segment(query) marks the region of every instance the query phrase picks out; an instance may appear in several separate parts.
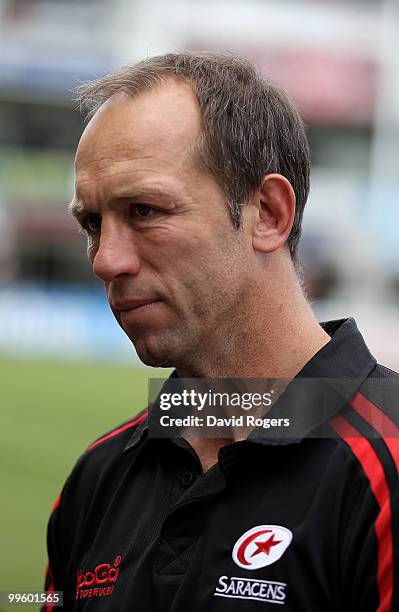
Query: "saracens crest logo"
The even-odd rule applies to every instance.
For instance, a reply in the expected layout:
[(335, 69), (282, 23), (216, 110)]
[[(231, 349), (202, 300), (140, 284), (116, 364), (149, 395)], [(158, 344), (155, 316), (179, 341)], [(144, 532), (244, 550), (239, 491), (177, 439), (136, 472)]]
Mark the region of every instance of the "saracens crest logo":
[(240, 567), (247, 570), (254, 570), (265, 567), (274, 563), (280, 559), (292, 541), (293, 534), (290, 530), (284, 527), (276, 525), (260, 525), (252, 528), (245, 532), (235, 543), (232, 553), (232, 557), (235, 563)]
[[(232, 557), (236, 565), (245, 570), (256, 570), (272, 564), (280, 559), (292, 541), (293, 534), (289, 529), (276, 525), (258, 525), (246, 531), (236, 542), (233, 548)], [(219, 577), (217, 586), (215, 587), (214, 596), (228, 598), (248, 599), (256, 601), (284, 605), (286, 601), (286, 582), (271, 580), (258, 577), (238, 576), (229, 576), (223, 575)]]

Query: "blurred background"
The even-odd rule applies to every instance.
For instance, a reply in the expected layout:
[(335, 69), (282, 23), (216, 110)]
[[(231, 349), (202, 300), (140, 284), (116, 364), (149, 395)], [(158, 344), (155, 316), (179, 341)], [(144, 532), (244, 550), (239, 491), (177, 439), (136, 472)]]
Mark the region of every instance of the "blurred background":
[(65, 209), (73, 194), (73, 157), (84, 123), (73, 100), (73, 90), (79, 84), (149, 55), (176, 50), (220, 50), (238, 52), (254, 61), (261, 71), (287, 89), (307, 122), (313, 165), (311, 194), (305, 212), (301, 253), (308, 293), (320, 320), (354, 315), (376, 358), (394, 369), (399, 369), (399, 7), (397, 0), (26, 0), (0, 0), (0, 442), (1, 530), (0, 589), (41, 589), (44, 564), (46, 518), (68, 472), (79, 454), (98, 435), (136, 413), (145, 403), (147, 379), (154, 371), (139, 366), (132, 347), (114, 321), (99, 286), (86, 261), (84, 241)]

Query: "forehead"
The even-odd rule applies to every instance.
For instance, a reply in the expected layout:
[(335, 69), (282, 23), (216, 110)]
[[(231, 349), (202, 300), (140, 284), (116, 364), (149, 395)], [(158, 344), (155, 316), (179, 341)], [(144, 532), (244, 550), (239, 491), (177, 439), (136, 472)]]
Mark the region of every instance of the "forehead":
[(181, 163), (189, 156), (192, 147), (200, 133), (201, 117), (197, 99), (191, 87), (185, 82), (170, 78), (155, 88), (133, 96), (123, 93), (114, 94), (95, 114), (86, 128), (79, 143), (76, 158), (76, 172), (103, 172), (114, 162), (118, 164), (131, 161), (173, 165)]

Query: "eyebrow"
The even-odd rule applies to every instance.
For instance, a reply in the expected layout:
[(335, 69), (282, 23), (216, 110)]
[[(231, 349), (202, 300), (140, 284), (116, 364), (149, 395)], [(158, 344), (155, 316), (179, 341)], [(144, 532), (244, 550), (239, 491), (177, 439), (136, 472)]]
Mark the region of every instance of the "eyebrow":
[[(157, 187), (150, 188), (138, 189), (133, 193), (129, 194), (128, 193), (121, 195), (115, 197), (115, 201), (123, 202), (132, 199), (138, 199), (141, 197), (147, 197), (162, 196), (165, 202), (174, 203), (175, 199), (174, 194), (167, 194)], [(76, 218), (87, 210), (84, 201), (74, 195), (72, 201), (68, 204), (67, 208), (71, 215)]]

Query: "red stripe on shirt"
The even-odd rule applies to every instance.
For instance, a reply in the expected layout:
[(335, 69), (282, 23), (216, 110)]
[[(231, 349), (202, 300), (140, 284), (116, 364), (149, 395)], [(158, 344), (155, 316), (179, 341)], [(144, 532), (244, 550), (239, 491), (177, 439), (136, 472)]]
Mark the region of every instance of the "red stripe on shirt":
[(392, 514), (389, 488), (381, 461), (368, 440), (360, 435), (358, 431), (342, 416), (336, 416), (329, 423), (351, 449), (361, 465), (370, 483), (371, 489), (380, 509), (375, 524), (375, 528), (378, 545), (378, 560), (377, 579), (380, 601), (377, 612), (387, 612), (391, 610), (393, 591), (393, 549), (392, 526)]
[(147, 416), (149, 412), (145, 412), (144, 414), (130, 422), (129, 422), (99, 439), (97, 440), (88, 447), (87, 450), (91, 450), (92, 449), (101, 443), (111, 438), (112, 438), (120, 433), (137, 425), (144, 420)]
[[(51, 593), (54, 592), (54, 586), (52, 578), (51, 570), (49, 564), (48, 564), (46, 569), (46, 573), (47, 579), (48, 577), (50, 581), (48, 585), (47, 587), (46, 585), (46, 591)], [(47, 604), (44, 608), (44, 612), (53, 612), (54, 608), (54, 604)]]
[(53, 512), (57, 509), (60, 504), (61, 498), (61, 496), (59, 496), (55, 502), (53, 508), (52, 507), (52, 512)]
[(399, 427), (377, 406), (362, 394), (358, 392), (350, 403), (353, 409), (376, 430), (380, 434), (389, 450), (399, 473)]

